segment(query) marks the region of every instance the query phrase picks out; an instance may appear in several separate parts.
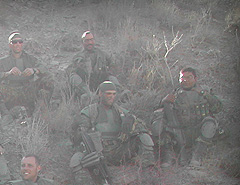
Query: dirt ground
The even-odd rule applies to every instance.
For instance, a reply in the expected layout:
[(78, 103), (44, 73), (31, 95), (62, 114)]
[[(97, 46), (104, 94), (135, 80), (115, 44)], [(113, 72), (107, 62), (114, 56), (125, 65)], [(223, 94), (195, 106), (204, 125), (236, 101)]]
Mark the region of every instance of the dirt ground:
[[(57, 86), (61, 87), (61, 76), (74, 55), (81, 49), (81, 34), (87, 30), (91, 30), (94, 34), (99, 47), (110, 54), (117, 65), (116, 74), (123, 86), (131, 90), (134, 94), (130, 103), (124, 104), (139, 117), (147, 121), (156, 103), (171, 90), (172, 86), (168, 78), (163, 80), (164, 74), (154, 85), (149, 75), (154, 65), (149, 58), (154, 59), (164, 73), (166, 65), (161, 60), (167, 50), (165, 43), (170, 46), (174, 38), (180, 38), (178, 44), (174, 46), (167, 57), (173, 79), (172, 85), (176, 85), (179, 70), (185, 66), (191, 66), (197, 68), (200, 75), (199, 82), (210, 86), (222, 101), (224, 106), (224, 111), (216, 116), (225, 132), (226, 136), (216, 141), (209, 151), (204, 164), (204, 174), (193, 176), (186, 167), (174, 166), (169, 169), (162, 169), (158, 167), (156, 178), (159, 183), (154, 184), (175, 185), (189, 185), (193, 184), (210, 185), (235, 185), (240, 184), (239, 175), (240, 168), (232, 166), (240, 164), (240, 154), (239, 150), (240, 132), (239, 128), (240, 118), (239, 97), (240, 54), (239, 33), (234, 26), (227, 30), (228, 22), (226, 18), (233, 8), (240, 5), (237, 0), (217, 0), (213, 1), (203, 0), (151, 0), (125, 0), (119, 1), (108, 0), (0, 0), (0, 56), (8, 55), (8, 36), (11, 31), (19, 30), (25, 38), (25, 49), (30, 53), (41, 59), (49, 68), (57, 79)], [(47, 177), (56, 179), (61, 184), (73, 184), (73, 175), (68, 166), (70, 158), (73, 152), (68, 139), (71, 120), (72, 111), (77, 111), (75, 106), (64, 101), (57, 110), (44, 114), (44, 119), (49, 125), (47, 158), (45, 162), (43, 173)], [(17, 178), (18, 162), (19, 156), (11, 161), (11, 156), (16, 149), (9, 147), (13, 151), (8, 151), (9, 164), (14, 172), (13, 178)], [(239, 21), (240, 13), (234, 17)], [(148, 180), (138, 184), (147, 184)], [(238, 175), (234, 175), (234, 171), (238, 171)], [(233, 155), (230, 151), (236, 151)], [(236, 26), (240, 23), (236, 21)]]

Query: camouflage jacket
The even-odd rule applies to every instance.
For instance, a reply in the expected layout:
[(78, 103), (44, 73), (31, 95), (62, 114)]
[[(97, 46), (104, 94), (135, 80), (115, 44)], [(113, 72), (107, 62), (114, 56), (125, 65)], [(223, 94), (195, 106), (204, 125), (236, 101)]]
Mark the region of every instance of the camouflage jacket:
[(110, 73), (110, 69), (113, 65), (111, 58), (104, 52), (98, 48), (94, 47), (92, 52), (90, 54), (88, 51), (84, 50), (74, 56), (71, 64), (68, 66), (67, 71), (68, 75), (75, 74), (79, 75), (84, 82), (89, 84), (90, 88), (95, 90), (102, 81), (106, 80)]
[(39, 70), (40, 72), (41, 73), (37, 75), (40, 76), (46, 73), (47, 71), (47, 70), (38, 60), (38, 59), (33, 56), (28, 54), (25, 52), (23, 52), (20, 58), (21, 61), (22, 59), (22, 65), (18, 66), (19, 65), (15, 62), (20, 59), (16, 59), (11, 55), (8, 56), (0, 59), (0, 82), (2, 83), (11, 85), (16, 86), (21, 86), (25, 83), (30, 81), (33, 80), (33, 79), (35, 75), (29, 76), (28, 77), (20, 76), (9, 75), (9, 76), (4, 78), (4, 72), (6, 72), (10, 70), (14, 67), (18, 67), (21, 71), (23, 71), (27, 68), (35, 68)]
[(217, 98), (209, 88), (205, 86), (201, 86), (201, 90), (202, 88), (206, 93), (206, 95), (204, 96), (193, 90), (188, 91), (181, 88), (177, 89), (175, 93), (176, 99), (173, 105), (173, 109), (175, 112), (178, 120), (183, 127), (193, 126), (201, 122), (204, 118), (208, 116), (212, 116), (215, 114), (219, 113), (222, 109), (222, 105), (221, 101)]
[(76, 115), (72, 126), (73, 134), (73, 138), (71, 138), (74, 145), (79, 145), (79, 144), (81, 140), (78, 133), (80, 130), (89, 132), (96, 131), (100, 131), (104, 140), (104, 138), (108, 140), (112, 138), (113, 139), (122, 140), (125, 138), (122, 138), (124, 134), (129, 135), (135, 135), (142, 132), (147, 132), (146, 128), (145, 127), (145, 123), (129, 113), (129, 111), (117, 105), (113, 105), (111, 111), (112, 109), (113, 119), (113, 123), (110, 123), (108, 119), (109, 118), (103, 106), (99, 104), (95, 103), (95, 104), (90, 105), (83, 109), (80, 113), (80, 115)]
[(9, 183), (7, 184), (12, 185), (56, 185), (56, 183), (52, 180), (40, 177), (39, 176), (37, 182), (34, 183), (30, 181), (22, 180), (9, 181)]

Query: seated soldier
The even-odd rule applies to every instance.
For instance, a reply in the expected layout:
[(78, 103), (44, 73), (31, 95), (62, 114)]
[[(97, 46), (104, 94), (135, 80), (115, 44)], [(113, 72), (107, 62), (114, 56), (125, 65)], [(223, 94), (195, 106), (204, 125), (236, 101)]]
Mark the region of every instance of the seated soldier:
[(70, 83), (74, 91), (76, 96), (80, 98), (84, 93), (84, 96), (91, 96), (91, 92), (95, 92), (98, 88), (99, 84), (106, 80), (112, 81), (119, 89), (121, 85), (115, 76), (111, 75), (111, 71), (113, 64), (111, 57), (106, 53), (95, 46), (95, 40), (93, 34), (89, 31), (85, 31), (82, 36), (82, 40), (83, 50), (74, 56), (72, 62), (68, 67), (66, 71), (67, 71), (69, 78)]
[[(198, 78), (195, 69), (190, 67), (181, 69), (179, 79), (180, 87), (169, 94), (161, 101), (160, 109), (154, 112), (156, 116), (152, 122), (152, 132), (155, 138), (162, 144), (161, 151), (163, 151), (162, 163), (162, 167), (170, 167), (173, 163), (173, 159), (179, 157), (179, 161), (181, 165), (188, 165), (192, 168), (198, 168), (202, 165), (201, 161), (205, 154), (208, 146), (217, 132), (218, 128), (218, 122), (214, 116), (214, 114), (219, 113), (222, 109), (222, 104), (218, 98), (214, 95), (212, 91), (203, 86), (197, 85), (197, 80)], [(188, 148), (192, 151), (190, 155), (190, 160), (188, 160), (189, 156), (188, 152)], [(174, 158), (175, 151), (178, 154)]]
[[(71, 139), (75, 147), (76, 151), (78, 151), (72, 158), (70, 164), (76, 174), (76, 183), (81, 184), (89, 184), (89, 180), (84, 171), (87, 168), (95, 182), (95, 183), (100, 184), (107, 179), (99, 179), (94, 176), (94, 170), (91, 171), (91, 167), (97, 164), (98, 158), (104, 157), (107, 166), (116, 166), (126, 164), (131, 161), (138, 158), (138, 164), (144, 168), (151, 166), (153, 166), (155, 161), (153, 151), (153, 141), (141, 121), (135, 117), (123, 108), (114, 103), (116, 95), (116, 87), (111, 81), (105, 81), (99, 85), (99, 102), (86, 107), (81, 111), (80, 115), (75, 117), (75, 120), (72, 126), (73, 136)], [(83, 142), (82, 132), (91, 134), (94, 133), (100, 133), (100, 137), (98, 140), (102, 145), (102, 156), (99, 151), (95, 152), (96, 157), (94, 157), (94, 152), (86, 152), (84, 146), (87, 144)], [(100, 144), (96, 144), (96, 148), (99, 148)]]
[(10, 53), (9, 55), (5, 57), (0, 59), (0, 94), (1, 110), (0, 110), (2, 114), (7, 114), (9, 110), (16, 106), (25, 106), (29, 115), (33, 115), (32, 114), (35, 108), (35, 103), (36, 99), (40, 96), (48, 102), (50, 98), (53, 91), (53, 83), (50, 83), (48, 74), (46, 68), (34, 57), (26, 53), (23, 49), (23, 38), (19, 32), (14, 32), (10, 34), (8, 39), (9, 43)]

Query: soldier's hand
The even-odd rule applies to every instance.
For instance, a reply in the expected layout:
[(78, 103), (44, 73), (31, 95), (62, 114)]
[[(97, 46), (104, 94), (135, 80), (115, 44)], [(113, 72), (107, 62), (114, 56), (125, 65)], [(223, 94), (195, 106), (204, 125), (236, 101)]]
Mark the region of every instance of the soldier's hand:
[(34, 74), (34, 69), (32, 68), (26, 68), (22, 73), (23, 76), (30, 76)]
[(174, 94), (168, 94), (167, 96), (163, 98), (162, 103), (174, 103), (174, 102), (176, 98)]
[(8, 72), (6, 73), (14, 75), (16, 76), (20, 76), (21, 75), (21, 71), (16, 67), (14, 67)]
[(4, 154), (4, 149), (0, 144), (0, 155)]

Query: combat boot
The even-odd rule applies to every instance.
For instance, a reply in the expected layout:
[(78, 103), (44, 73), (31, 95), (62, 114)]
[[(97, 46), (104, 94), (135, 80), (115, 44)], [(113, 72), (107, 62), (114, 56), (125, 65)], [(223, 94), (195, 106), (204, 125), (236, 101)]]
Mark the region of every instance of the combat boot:
[(154, 144), (151, 138), (148, 134), (144, 133), (143, 133), (139, 135), (140, 142), (139, 145), (139, 149), (138, 153), (140, 157), (141, 160), (140, 161), (142, 168), (145, 168), (150, 166), (154, 166), (155, 164), (154, 150), (153, 148)]
[(161, 165), (162, 168), (167, 168), (171, 166), (172, 166), (173, 162), (174, 164), (175, 153), (173, 147), (173, 145), (169, 143), (167, 144), (166, 144), (162, 147), (161, 152), (161, 156), (162, 160)]
[(196, 146), (195, 144), (194, 150), (192, 154), (192, 156), (189, 166), (194, 167), (199, 167), (201, 166), (201, 162), (202, 158), (206, 152), (207, 148), (207, 144), (203, 142), (199, 141), (197, 141)]
[(180, 153), (179, 160), (179, 164), (182, 166), (186, 166), (187, 165), (189, 160), (188, 159), (188, 154), (185, 146), (181, 148)]

